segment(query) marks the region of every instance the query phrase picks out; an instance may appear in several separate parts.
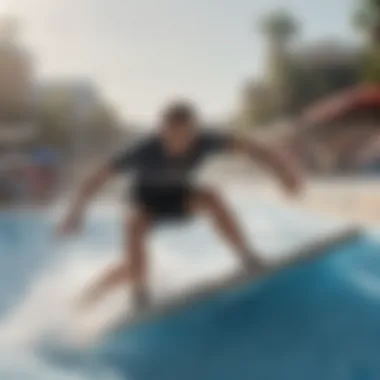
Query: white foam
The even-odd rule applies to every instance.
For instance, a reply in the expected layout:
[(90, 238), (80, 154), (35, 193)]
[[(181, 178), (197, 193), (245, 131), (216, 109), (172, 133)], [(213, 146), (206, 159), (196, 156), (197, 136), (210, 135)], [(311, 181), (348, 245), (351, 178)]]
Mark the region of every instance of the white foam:
[[(97, 307), (86, 312), (79, 312), (75, 307), (77, 298), (90, 283), (94, 282), (99, 274), (111, 264), (115, 263), (115, 250), (111, 250), (102, 256), (95, 255), (91, 256), (92, 247), (83, 248), (69, 253), (62, 250), (60, 259), (53, 267), (47, 268), (34, 284), (19, 305), (12, 310), (0, 323), (0, 347), (21, 347), (32, 346), (44, 336), (49, 335), (75, 345), (88, 343), (94, 340), (96, 335), (104, 331), (112, 320), (129, 311), (128, 291), (120, 291), (105, 300)], [(205, 279), (210, 275), (220, 275), (229, 265), (229, 260), (212, 261), (205, 256), (192, 260), (191, 255), (181, 256), (165, 251), (165, 244), (158, 243), (152, 257), (152, 266), (151, 287), (156, 298), (164, 297), (179, 292)], [(68, 248), (73, 249), (73, 243)]]

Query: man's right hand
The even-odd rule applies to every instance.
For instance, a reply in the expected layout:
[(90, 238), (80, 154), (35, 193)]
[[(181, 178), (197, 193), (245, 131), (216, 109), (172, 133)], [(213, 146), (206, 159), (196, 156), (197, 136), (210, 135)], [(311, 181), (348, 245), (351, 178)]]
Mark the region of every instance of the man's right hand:
[(114, 170), (107, 164), (99, 169), (85, 181), (74, 203), (72, 204), (70, 212), (57, 228), (56, 234), (57, 238), (66, 236), (80, 231), (82, 224), (84, 213), (88, 200), (99, 190), (101, 186), (105, 184), (110, 177), (114, 174)]

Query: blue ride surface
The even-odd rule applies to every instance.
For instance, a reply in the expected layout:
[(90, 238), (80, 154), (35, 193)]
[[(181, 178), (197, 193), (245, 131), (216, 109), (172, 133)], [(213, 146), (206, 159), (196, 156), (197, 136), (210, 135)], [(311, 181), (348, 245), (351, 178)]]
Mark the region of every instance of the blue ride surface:
[[(125, 326), (107, 335), (101, 343), (85, 350), (61, 342), (60, 336), (67, 331), (64, 318), (71, 305), (65, 301), (65, 293), (60, 295), (61, 283), (76, 288), (74, 269), (91, 266), (94, 258), (117, 257), (120, 234), (118, 219), (101, 214), (98, 219), (91, 218), (82, 237), (57, 246), (51, 239), (55, 219), (42, 213), (2, 212), (0, 216), (0, 380), (146, 380), (196, 379), (341, 380), (380, 380), (380, 246), (378, 236), (365, 234), (329, 249), (315, 261), (292, 267), (254, 283), (225, 291), (156, 319), (132, 326)], [(259, 230), (252, 229), (252, 235), (259, 241), (265, 238), (277, 241), (281, 250), (294, 235), (299, 244), (308, 231), (318, 231), (323, 227), (313, 218), (307, 226), (307, 220), (277, 213), (267, 222), (278, 222), (279, 228), (270, 229), (267, 235), (261, 236)], [(213, 245), (201, 240), (203, 228), (189, 232), (189, 238), (197, 242), (189, 250), (212, 253)], [(173, 243), (173, 252), (184, 254), (189, 243), (180, 236), (172, 241), (165, 236), (165, 242)], [(252, 219), (256, 220), (271, 213), (269, 208), (252, 211)], [(51, 294), (59, 300), (53, 304), (60, 307), (57, 313), (51, 313)], [(50, 333), (50, 327), (56, 328), (63, 324), (58, 335)], [(9, 340), (8, 331), (15, 333), (14, 340)], [(251, 220), (247, 219), (247, 225), (252, 226)], [(34, 339), (28, 339), (31, 331)], [(45, 284), (43, 290), (38, 284)]]
[(294, 266), (260, 281), (217, 294), (204, 301), (194, 304), (168, 315), (133, 326), (120, 328), (106, 338), (96, 350), (98, 360), (123, 378), (135, 380), (222, 380), (226, 379), (249, 380), (379, 380), (380, 374), (380, 245), (368, 236), (360, 236), (353, 240), (335, 247), (315, 261)]

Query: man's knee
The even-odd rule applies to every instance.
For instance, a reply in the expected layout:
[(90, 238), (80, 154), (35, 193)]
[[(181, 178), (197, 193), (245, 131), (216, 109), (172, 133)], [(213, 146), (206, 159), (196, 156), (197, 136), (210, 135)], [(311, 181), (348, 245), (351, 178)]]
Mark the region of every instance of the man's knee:
[(121, 262), (120, 264), (116, 266), (113, 270), (113, 273), (118, 276), (122, 278), (127, 278), (130, 274), (131, 268), (130, 263), (126, 262)]
[(125, 280), (129, 279), (134, 280), (139, 279), (143, 275), (143, 271), (144, 267), (142, 265), (141, 261), (135, 259), (135, 261), (131, 258), (129, 262), (126, 261), (121, 263), (113, 269), (113, 278), (117, 279), (118, 280)]
[(128, 264), (129, 269), (133, 272), (139, 271), (144, 267), (146, 258), (145, 257), (145, 241), (151, 225), (149, 218), (145, 214), (137, 212), (132, 214), (128, 220), (127, 225), (128, 232), (127, 236), (125, 249), (126, 251), (126, 261)]
[(224, 208), (224, 203), (221, 197), (217, 191), (212, 190), (208, 189), (204, 189), (204, 190), (199, 191), (197, 199), (199, 205), (201, 209), (212, 212), (217, 211), (223, 208)]
[(146, 214), (142, 212), (138, 211), (135, 211), (129, 218), (127, 222), (127, 228), (131, 239), (136, 239), (143, 238), (145, 234), (149, 231), (150, 225), (151, 225), (150, 220)]

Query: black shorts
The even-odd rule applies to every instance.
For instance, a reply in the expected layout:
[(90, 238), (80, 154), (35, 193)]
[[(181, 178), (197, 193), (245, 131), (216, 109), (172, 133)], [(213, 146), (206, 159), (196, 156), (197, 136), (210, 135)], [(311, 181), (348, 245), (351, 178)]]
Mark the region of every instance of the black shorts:
[(190, 205), (190, 199), (194, 191), (190, 185), (173, 185), (171, 186), (135, 186), (132, 191), (132, 200), (135, 205), (146, 213), (156, 221), (161, 221), (182, 220), (187, 218), (190, 214), (189, 203)]

